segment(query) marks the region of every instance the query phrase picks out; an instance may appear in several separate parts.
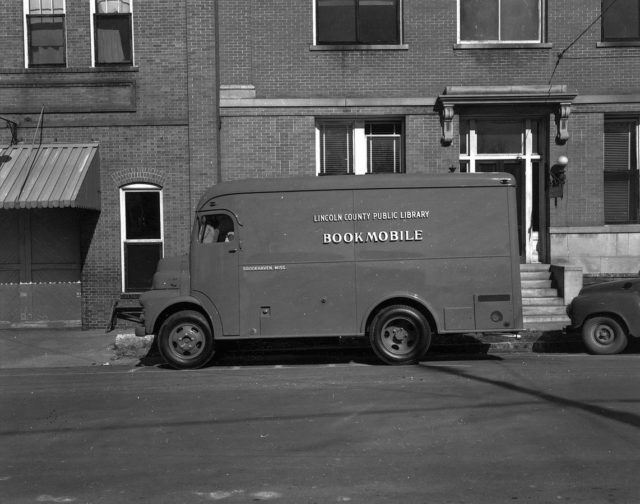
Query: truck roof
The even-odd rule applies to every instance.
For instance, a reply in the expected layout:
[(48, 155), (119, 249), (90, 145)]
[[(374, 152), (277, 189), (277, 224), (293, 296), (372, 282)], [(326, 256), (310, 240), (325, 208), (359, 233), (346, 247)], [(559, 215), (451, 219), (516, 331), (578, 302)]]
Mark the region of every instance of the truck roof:
[(458, 187), (515, 186), (515, 178), (507, 173), (493, 172), (491, 173), (412, 174), (378, 174), (366, 176), (315, 176), (276, 178), (246, 179), (222, 182), (208, 188), (200, 199), (196, 209), (202, 211), (207, 202), (220, 196), (257, 193), (304, 191), (328, 191), (363, 189), (416, 188)]

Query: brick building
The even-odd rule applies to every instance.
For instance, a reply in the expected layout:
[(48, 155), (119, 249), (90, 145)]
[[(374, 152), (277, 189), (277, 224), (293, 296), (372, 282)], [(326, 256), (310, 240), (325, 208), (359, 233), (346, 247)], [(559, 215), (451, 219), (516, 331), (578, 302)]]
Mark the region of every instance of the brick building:
[[(640, 8), (638, 0), (483, 0), (280, 0), (272, 3), (247, 0), (137, 0), (26, 0), (13, 2), (3, 17), (3, 53), (0, 57), (0, 114), (9, 126), (0, 137), (3, 158), (0, 167), (0, 224), (22, 238), (0, 248), (0, 295), (22, 300), (17, 312), (19, 321), (54, 320), (48, 315), (38, 317), (35, 300), (46, 289), (67, 289), (66, 294), (82, 302), (82, 322), (86, 327), (104, 325), (114, 298), (146, 288), (156, 256), (186, 252), (192, 207), (205, 186), (223, 180), (253, 177), (360, 175), (380, 172), (409, 173), (508, 171), (518, 179), (521, 262), (572, 265), (589, 277), (636, 274), (640, 268), (640, 233), (638, 165), (638, 119), (640, 115)], [(100, 192), (92, 198), (69, 188), (72, 208), (58, 209), (59, 199), (39, 193), (33, 202), (16, 203), (1, 192), (4, 174), (30, 166), (29, 158), (20, 165), (12, 137), (29, 146), (43, 144), (39, 151), (88, 148), (96, 158)], [(59, 268), (42, 275), (53, 260), (33, 254), (35, 245), (49, 238), (35, 225), (43, 213), (60, 222), (73, 222), (75, 252), (56, 251)], [(90, 188), (90, 172), (82, 183)], [(57, 170), (71, 170), (69, 162)]]
[[(114, 301), (123, 293), (133, 294), (148, 286), (157, 258), (162, 254), (180, 254), (187, 250), (191, 225), (191, 212), (204, 186), (216, 183), (216, 141), (215, 2), (190, 0), (15, 0), (4, 5), (0, 34), (0, 117), (4, 118), (0, 142), (0, 325), (80, 325), (104, 328)], [(90, 150), (86, 158), (80, 158), (80, 149)], [(55, 182), (60, 191), (47, 191)], [(72, 184), (71, 173), (81, 173)]]

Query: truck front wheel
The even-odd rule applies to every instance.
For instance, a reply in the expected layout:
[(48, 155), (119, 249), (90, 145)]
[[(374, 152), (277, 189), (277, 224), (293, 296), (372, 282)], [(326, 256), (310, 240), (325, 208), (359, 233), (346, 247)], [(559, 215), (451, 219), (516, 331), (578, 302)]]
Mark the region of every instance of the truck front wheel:
[(395, 305), (382, 309), (374, 318), (370, 328), (369, 337), (372, 348), (375, 353), (384, 363), (397, 365), (417, 363), (425, 354), (431, 344), (431, 330), (425, 317), (417, 310), (409, 306)]
[(608, 355), (620, 353), (626, 348), (628, 341), (626, 332), (622, 326), (614, 319), (606, 316), (597, 316), (589, 319), (583, 324), (582, 335), (583, 341), (589, 353), (601, 355)]
[(201, 313), (194, 311), (180, 311), (168, 317), (162, 325), (158, 334), (158, 347), (161, 354), (169, 365), (177, 369), (192, 369), (202, 367), (214, 356), (214, 344), (212, 331), (207, 320)]

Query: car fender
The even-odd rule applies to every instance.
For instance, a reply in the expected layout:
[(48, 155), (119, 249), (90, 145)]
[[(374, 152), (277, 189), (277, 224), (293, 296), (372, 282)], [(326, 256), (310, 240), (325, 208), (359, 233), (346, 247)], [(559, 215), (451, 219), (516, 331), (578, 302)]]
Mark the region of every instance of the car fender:
[(598, 315), (604, 315), (615, 316), (624, 323), (631, 336), (639, 336), (640, 320), (640, 297), (637, 293), (621, 291), (620, 292), (600, 293), (587, 294), (577, 296), (571, 303), (569, 313), (574, 327), (581, 327), (588, 318)]

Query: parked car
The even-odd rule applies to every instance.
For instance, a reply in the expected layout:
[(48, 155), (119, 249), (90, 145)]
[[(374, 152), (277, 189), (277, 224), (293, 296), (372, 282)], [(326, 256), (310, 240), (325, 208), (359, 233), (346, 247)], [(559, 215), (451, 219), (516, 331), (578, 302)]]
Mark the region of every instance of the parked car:
[(572, 322), (572, 327), (581, 329), (583, 341), (588, 351), (593, 354), (606, 355), (620, 353), (627, 347), (629, 337), (640, 337), (640, 278), (635, 278), (585, 286), (569, 305), (566, 311)]

